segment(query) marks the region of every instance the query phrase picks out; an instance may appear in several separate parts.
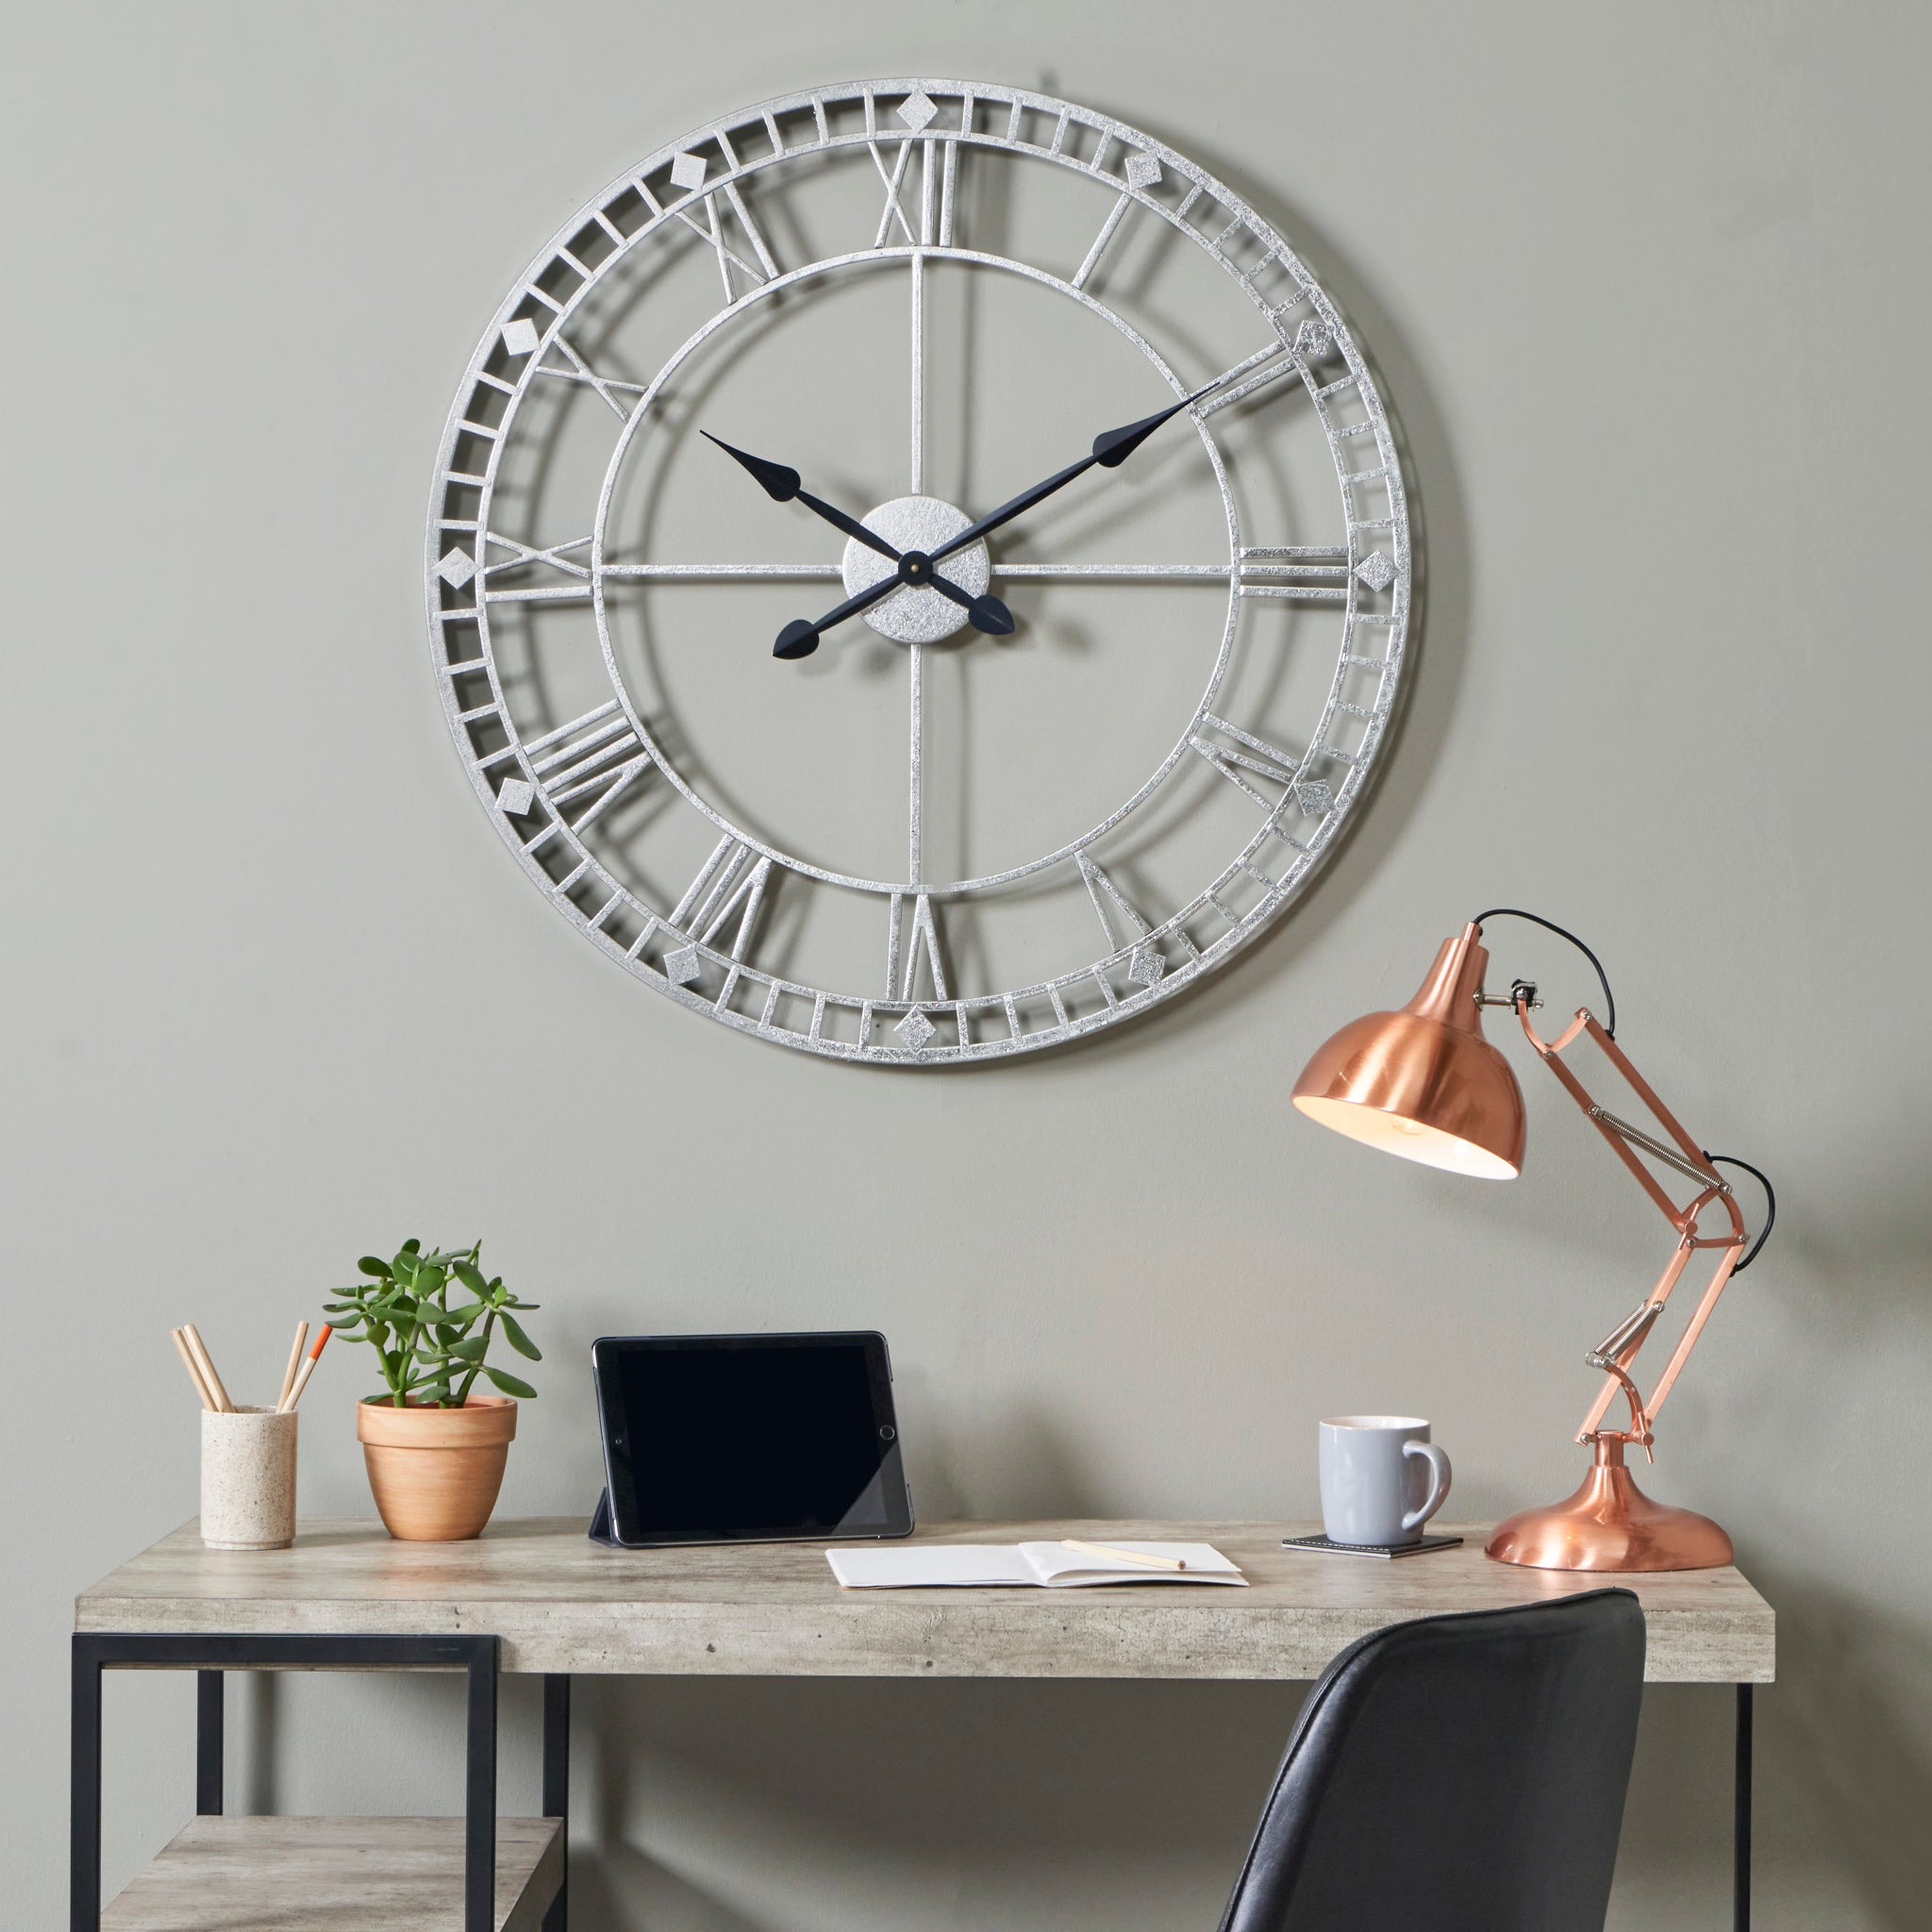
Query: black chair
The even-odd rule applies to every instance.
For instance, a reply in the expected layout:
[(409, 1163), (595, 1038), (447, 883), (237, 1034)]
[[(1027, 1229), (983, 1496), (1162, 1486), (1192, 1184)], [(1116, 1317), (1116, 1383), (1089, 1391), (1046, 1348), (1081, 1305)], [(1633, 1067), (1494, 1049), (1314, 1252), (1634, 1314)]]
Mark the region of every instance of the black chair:
[(1606, 1589), (1512, 1608), (1439, 1616), (1390, 1626), (1344, 1649), (1309, 1691), (1221, 1926), (1223, 1932), (1603, 1932), (1636, 1734), (1645, 1650), (1644, 1615), (1629, 1590)]

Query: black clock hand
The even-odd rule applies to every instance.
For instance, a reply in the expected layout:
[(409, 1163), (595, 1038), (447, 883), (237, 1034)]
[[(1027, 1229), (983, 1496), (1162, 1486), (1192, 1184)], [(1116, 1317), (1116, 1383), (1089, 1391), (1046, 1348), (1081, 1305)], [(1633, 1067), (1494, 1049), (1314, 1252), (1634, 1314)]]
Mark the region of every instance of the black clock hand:
[[(850, 537), (901, 567), (906, 556), (857, 519), (804, 490), (797, 470), (746, 453), (706, 432), (699, 432), (740, 463), (776, 502), (796, 500)], [(928, 563), (923, 571), (916, 570), (913, 576), (967, 610), (972, 625), (987, 635), (1008, 635), (1015, 627), (1009, 612), (1001, 601), (989, 595), (977, 598), (931, 569)], [(838, 619), (829, 618), (811, 629), (821, 629)], [(806, 651), (788, 655), (809, 655)]]
[(799, 501), (839, 529), (896, 564), (900, 559), (900, 552), (857, 519), (803, 490), (801, 476), (795, 469), (769, 461), (734, 447), (707, 432), (699, 432), (740, 463), (776, 502)]
[(811, 655), (817, 648), (822, 631), (864, 609), (899, 587), (899, 578), (895, 575), (887, 577), (839, 605), (815, 623), (796, 619), (783, 627), (774, 643), (773, 656), (786, 659), (796, 659)]
[(937, 562), (1013, 520), (1094, 466), (1116, 468), (1163, 424), (1208, 392), (1215, 386), (1210, 384), (1162, 411), (1095, 437), (1089, 455), (996, 508), (941, 545), (930, 555)]

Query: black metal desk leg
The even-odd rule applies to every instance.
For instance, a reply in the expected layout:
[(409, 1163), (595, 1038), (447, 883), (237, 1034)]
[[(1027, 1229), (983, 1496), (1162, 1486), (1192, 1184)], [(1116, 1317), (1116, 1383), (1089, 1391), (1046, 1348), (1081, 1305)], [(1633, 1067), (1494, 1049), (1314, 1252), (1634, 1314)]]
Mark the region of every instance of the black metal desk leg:
[(75, 1634), (72, 1643), (70, 1906), (70, 1932), (98, 1932), (100, 1909), (102, 1701), (102, 1660), (99, 1647), (91, 1637)]
[(199, 1816), (219, 1816), (224, 1810), (225, 1728), (224, 1724), (224, 1674), (218, 1670), (204, 1670), (196, 1673), (197, 1699), (196, 1738), (196, 1809)]
[(546, 1674), (543, 1681), (542, 1815), (564, 1821), (564, 1874), (556, 1897), (543, 1921), (541, 1932), (567, 1932), (569, 1770), (571, 1700), (571, 1677), (567, 1674)]
[(1752, 1803), (1754, 1687), (1747, 1683), (1737, 1687), (1734, 1848), (1734, 1932), (1749, 1932), (1751, 1911)]
[(496, 1787), (497, 1779), (497, 1693), (498, 1644), (494, 1638), (484, 1641), (481, 1655), (473, 1655), (467, 1665), (467, 1746), (464, 1932), (494, 1932)]

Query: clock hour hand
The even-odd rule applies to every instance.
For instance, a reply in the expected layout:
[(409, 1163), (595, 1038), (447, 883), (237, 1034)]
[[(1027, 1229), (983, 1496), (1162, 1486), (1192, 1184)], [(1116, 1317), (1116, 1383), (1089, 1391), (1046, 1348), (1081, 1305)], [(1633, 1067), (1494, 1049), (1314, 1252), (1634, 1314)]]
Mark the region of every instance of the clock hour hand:
[[(914, 557), (910, 572), (907, 568), (908, 557), (855, 518), (804, 490), (797, 470), (746, 453), (706, 432), (699, 432), (740, 463), (776, 502), (799, 501), (833, 525), (900, 568), (898, 577), (886, 580), (886, 591), (903, 582), (933, 589), (966, 610), (974, 627), (989, 635), (1009, 635), (1015, 627), (1009, 611), (1000, 600), (990, 595), (975, 597), (931, 568), (929, 560)], [(818, 632), (854, 612), (842, 606), (815, 625), (794, 623), (780, 638), (795, 636), (794, 644), (809, 634), (810, 641), (801, 649), (778, 650), (775, 655), (801, 658), (816, 648)]]
[(1094, 439), (1089, 455), (1005, 503), (933, 551), (932, 559), (936, 562), (977, 541), (1013, 520), (1094, 466), (1117, 468), (1157, 429), (1208, 392), (1212, 383), (1161, 411), (1118, 428), (1102, 433)]
[(773, 655), (779, 658), (795, 659), (809, 656), (817, 649), (821, 633), (878, 601), (899, 587), (897, 576), (890, 576), (847, 599), (817, 621), (795, 620), (784, 626), (774, 642)]
[(903, 587), (936, 589), (965, 608), (974, 626), (988, 635), (1008, 635), (1014, 629), (1013, 618), (1001, 601), (989, 595), (975, 597), (934, 573), (923, 553), (909, 552), (902, 556), (898, 571), (842, 602), (817, 621), (795, 620), (779, 632), (773, 656), (794, 660), (816, 651), (822, 633)]

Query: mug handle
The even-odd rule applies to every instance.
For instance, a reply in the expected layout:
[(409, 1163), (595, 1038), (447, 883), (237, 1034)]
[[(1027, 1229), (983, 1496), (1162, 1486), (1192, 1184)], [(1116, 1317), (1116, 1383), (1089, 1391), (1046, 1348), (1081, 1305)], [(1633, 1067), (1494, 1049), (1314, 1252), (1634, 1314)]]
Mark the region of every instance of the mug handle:
[(1422, 1526), (1437, 1513), (1446, 1499), (1452, 1482), (1452, 1471), (1448, 1457), (1441, 1447), (1430, 1442), (1411, 1440), (1403, 1444), (1403, 1456), (1426, 1457), (1431, 1467), (1432, 1477), (1430, 1492), (1419, 1509), (1405, 1513), (1401, 1521), (1402, 1530), (1407, 1531)]

